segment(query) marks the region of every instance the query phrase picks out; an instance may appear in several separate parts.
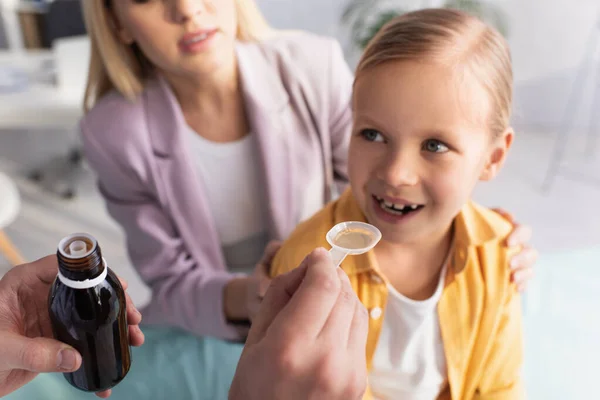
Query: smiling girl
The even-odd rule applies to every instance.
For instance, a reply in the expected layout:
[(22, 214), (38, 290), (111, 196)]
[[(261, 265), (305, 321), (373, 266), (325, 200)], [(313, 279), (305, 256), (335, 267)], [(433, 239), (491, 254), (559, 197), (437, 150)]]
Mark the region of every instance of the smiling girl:
[(336, 223), (352, 220), (367, 221), (382, 231), (382, 241), (366, 255), (347, 257), (341, 266), (370, 315), (369, 339), (366, 348), (370, 390), (366, 398), (389, 399), (516, 399), (522, 396), (520, 373), (522, 350), (520, 298), (507, 270), (511, 252), (505, 242), (512, 226), (497, 214), (471, 201), (471, 194), (478, 181), (490, 181), (500, 171), (515, 134), (509, 124), (512, 97), (512, 69), (509, 49), (501, 35), (476, 18), (457, 11), (432, 9), (409, 13), (388, 23), (370, 43), (357, 68), (353, 98), (354, 121), (349, 153), (350, 189), (294, 232), (275, 258), (273, 274), (277, 275), (298, 264), (313, 248), (326, 245), (325, 234)]

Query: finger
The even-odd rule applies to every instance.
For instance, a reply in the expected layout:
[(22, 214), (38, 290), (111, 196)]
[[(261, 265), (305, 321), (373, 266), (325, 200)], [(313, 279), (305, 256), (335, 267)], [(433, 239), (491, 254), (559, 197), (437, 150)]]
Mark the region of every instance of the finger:
[(493, 208), (492, 210), (500, 215), (511, 223), (514, 223), (515, 221), (513, 215), (505, 210), (500, 208)]
[(259, 279), (270, 279), (269, 273), (268, 268), (269, 270), (269, 266), (262, 262), (258, 264), (257, 264), (254, 270), (253, 276)]
[(261, 266), (266, 276), (269, 277), (270, 275), (271, 264), (274, 258), (282, 244), (282, 241), (277, 241), (271, 240), (267, 246), (259, 263)]
[(327, 340), (338, 341), (342, 343), (347, 343), (353, 318), (355, 311), (357, 298), (352, 288), (347, 275), (341, 268), (337, 268), (337, 273), (341, 283), (341, 288), (335, 305), (324, 327), (320, 334), (320, 336)]
[(511, 266), (511, 272), (510, 270), (511, 276), (511, 281), (514, 281), (515, 274), (520, 273), (518, 272), (531, 269), (533, 269), (529, 267), (520, 266), (513, 268)]
[(112, 390), (110, 389), (105, 391), (96, 393), (96, 396), (100, 398), (109, 398), (111, 396), (112, 392)]
[(341, 282), (336, 269), (329, 254), (325, 249), (320, 248), (313, 251), (308, 257), (306, 274), (298, 289), (278, 316), (273, 322), (272, 329), (283, 337), (301, 336), (315, 339), (322, 330), (336, 303), (341, 287)]
[(53, 282), (57, 275), (58, 271), (58, 263), (56, 255), (50, 255), (25, 265), (27, 268), (33, 270), (38, 279), (49, 284)]
[(145, 340), (145, 336), (141, 329), (138, 325), (130, 325), (129, 328), (129, 340), (131, 345), (135, 347), (140, 347), (138, 346), (144, 345), (143, 344)]
[(260, 298), (264, 297), (272, 281), (271, 279), (264, 277), (263, 277), (259, 279), (259, 292), (258, 294)]
[(513, 230), (509, 236), (507, 241), (508, 245), (512, 247), (522, 245), (527, 245), (531, 239), (532, 235), (532, 230), (530, 226), (524, 225), (515, 224), (515, 226)]
[[(142, 345), (145, 340), (145, 336), (141, 330), (138, 325), (142, 322), (142, 316), (133, 303), (130, 296), (126, 292), (126, 300), (127, 320), (129, 327), (129, 339), (130, 345), (137, 347)], [(121, 283), (127, 285), (125, 281), (120, 278)]]
[(2, 340), (2, 345), (0, 351), (0, 363), (5, 365), (11, 369), (19, 369), (34, 372), (71, 372), (77, 370), (81, 365), (81, 355), (74, 349), (56, 340), (45, 338), (29, 338), (14, 334), (5, 334)]
[(536, 262), (538, 258), (538, 254), (537, 250), (529, 247), (525, 247), (517, 254), (516, 254), (511, 258), (510, 265), (513, 270), (524, 268), (532, 268)]
[(273, 241), (270, 241), (265, 249), (263, 257), (261, 261), (261, 263), (266, 264), (270, 264), (280, 247), (281, 247), (282, 243), (281, 241), (271, 240)]
[(274, 279), (271, 285), (267, 291), (256, 316), (253, 320), (246, 343), (251, 344), (258, 343), (265, 335), (272, 322), (288, 302), (295, 292), (306, 275), (308, 256), (298, 267), (289, 272)]
[(128, 284), (126, 280), (120, 277), (118, 277), (119, 280), (124, 290), (127, 290), (128, 288)]
[(355, 308), (350, 330), (348, 341), (348, 350), (358, 358), (354, 358), (360, 361), (358, 365), (366, 365), (366, 344), (368, 336), (369, 322), (368, 312), (362, 303), (357, 299), (355, 302)]
[(126, 302), (127, 318), (128, 324), (132, 325), (136, 325), (140, 324), (142, 320), (142, 316), (141, 314), (134, 305), (129, 295), (127, 293), (126, 296)]
[(534, 274), (534, 270), (530, 268), (524, 268), (517, 271), (514, 271), (512, 275), (512, 280), (517, 286), (521, 285), (525, 285), (533, 278)]

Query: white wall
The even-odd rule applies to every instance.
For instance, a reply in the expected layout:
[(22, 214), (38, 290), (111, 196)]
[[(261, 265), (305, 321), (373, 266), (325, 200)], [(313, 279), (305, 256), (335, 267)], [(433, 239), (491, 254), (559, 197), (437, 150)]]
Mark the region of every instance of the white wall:
[(585, 42), (594, 28), (600, 9), (600, 3), (596, 0), (506, 0), (501, 3), (509, 16), (511, 30), (509, 38), (514, 58), (515, 76), (517, 83), (534, 79), (545, 78), (575, 67), (583, 56), (584, 52)]
[[(514, 59), (515, 81), (515, 120), (517, 124), (538, 126), (553, 132), (558, 129), (573, 86), (575, 75), (586, 54), (586, 47), (592, 34), (600, 45), (600, 27), (596, 24), (600, 13), (600, 3), (596, 0), (510, 0), (504, 2), (506, 10), (510, 17), (511, 29), (510, 42)], [(577, 97), (581, 101), (575, 121), (576, 130), (584, 130), (590, 120), (592, 83), (595, 78), (592, 73)], [(600, 62), (594, 62), (593, 67), (600, 70)]]
[[(507, 12), (510, 31), (509, 38), (514, 60), (515, 84), (515, 124), (522, 126), (534, 126), (552, 131), (556, 130), (566, 104), (575, 70), (583, 58), (587, 39), (595, 28), (598, 32), (598, 38), (600, 44), (600, 29), (596, 29), (595, 23), (600, 11), (600, 0), (494, 0)], [(347, 50), (349, 43), (348, 34), (340, 25), (340, 17), (347, 0), (257, 0), (270, 22), (279, 28), (297, 28), (337, 37)], [(587, 124), (589, 113), (586, 109), (587, 103), (583, 103), (580, 109), (578, 124), (583, 125)], [(399, 4), (415, 5), (419, 2), (411, 0), (397, 0)], [(351, 65), (355, 62), (357, 56), (348, 51), (347, 56)], [(439, 4), (440, 0), (431, 0), (429, 4)], [(589, 89), (589, 82), (584, 86)], [(600, 60), (596, 65), (600, 68)]]

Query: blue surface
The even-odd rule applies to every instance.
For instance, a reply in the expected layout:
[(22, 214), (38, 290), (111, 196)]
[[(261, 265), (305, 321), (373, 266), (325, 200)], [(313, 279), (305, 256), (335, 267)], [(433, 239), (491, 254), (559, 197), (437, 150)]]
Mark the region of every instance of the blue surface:
[[(112, 400), (152, 399), (169, 400), (225, 400), (243, 345), (225, 342), (210, 338), (199, 338), (181, 331), (167, 328), (143, 327), (147, 340), (143, 347), (133, 349), (132, 366), (127, 376), (113, 391)], [(39, 376), (23, 388), (4, 398), (10, 400), (61, 400), (96, 399), (93, 394), (80, 391), (70, 386), (61, 374), (48, 374)]]
[(575, 400), (600, 399), (598, 384), (600, 368), (600, 248), (542, 255), (536, 268), (536, 277), (524, 298), (525, 352), (525, 364), (524, 375), (529, 398), (538, 400), (564, 399)]

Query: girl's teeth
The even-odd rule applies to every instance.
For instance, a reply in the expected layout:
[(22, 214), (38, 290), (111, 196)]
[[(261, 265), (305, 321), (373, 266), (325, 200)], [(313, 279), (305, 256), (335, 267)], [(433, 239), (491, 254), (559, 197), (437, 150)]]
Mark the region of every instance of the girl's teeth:
[(380, 205), (381, 208), (387, 212), (395, 215), (399, 215), (400, 216), (404, 214), (402, 211), (400, 211), (392, 209), (389, 207), (383, 202), (381, 202)]
[(417, 210), (419, 207), (419, 205), (397, 205), (393, 203), (385, 201), (383, 198), (375, 197), (382, 208), (393, 213), (401, 215), (407, 212)]

